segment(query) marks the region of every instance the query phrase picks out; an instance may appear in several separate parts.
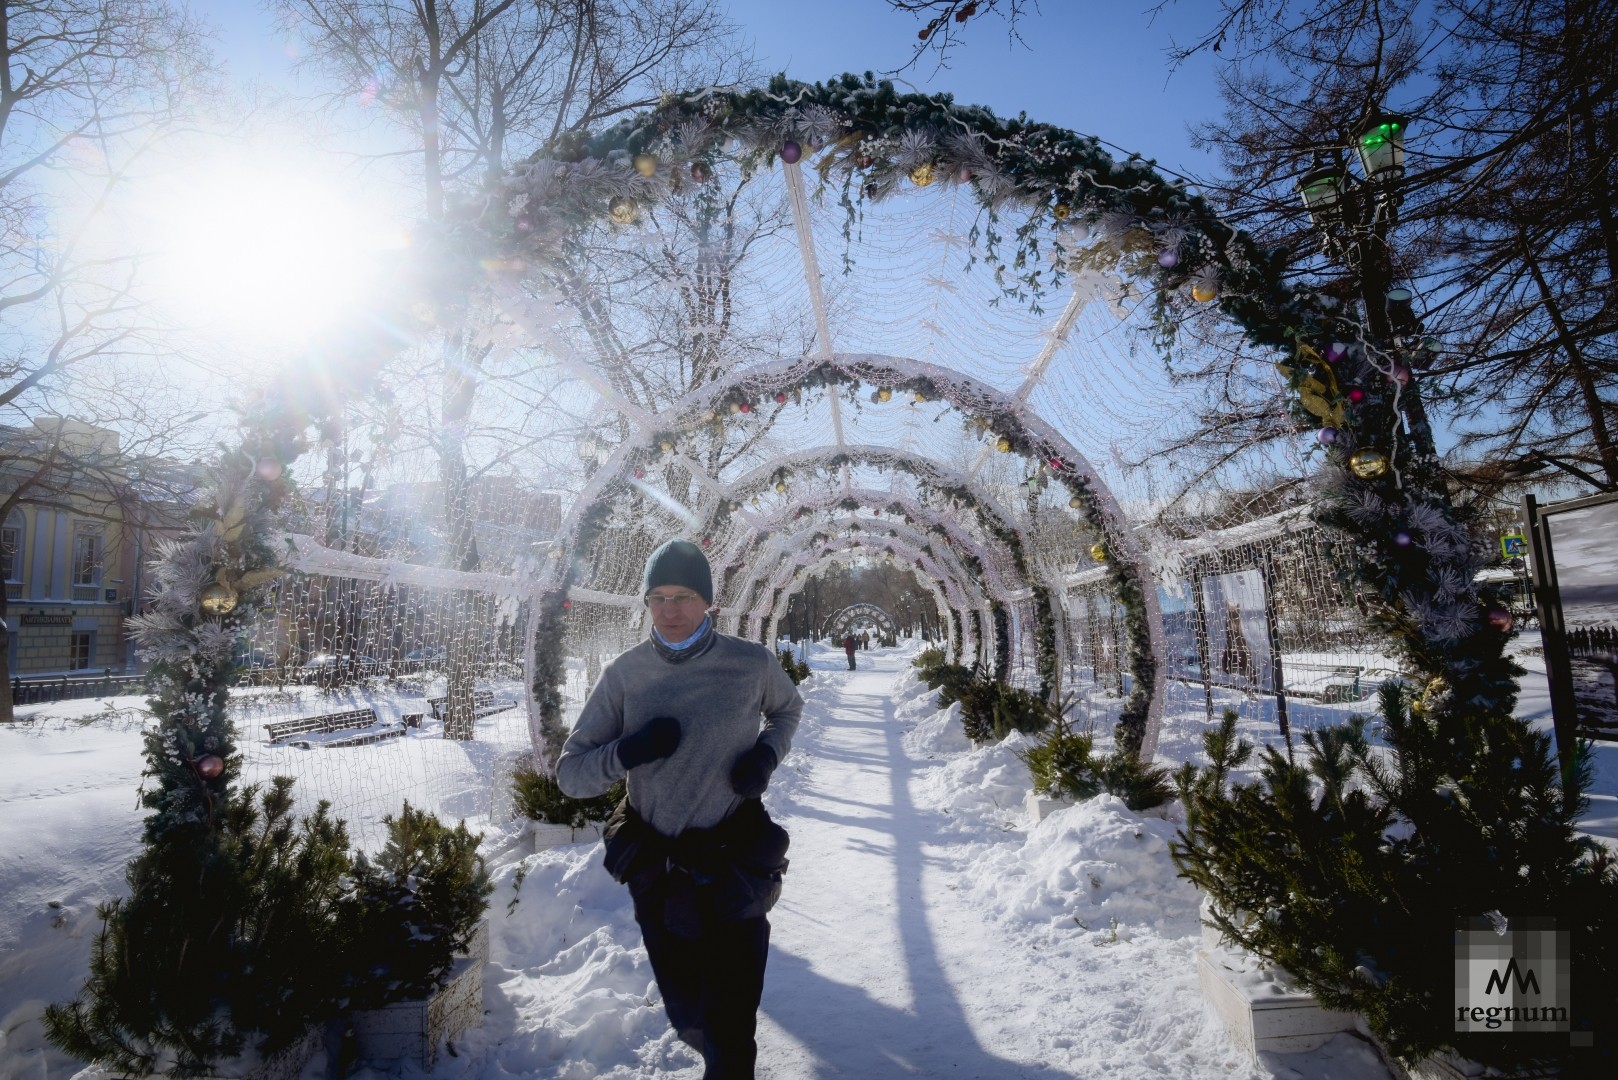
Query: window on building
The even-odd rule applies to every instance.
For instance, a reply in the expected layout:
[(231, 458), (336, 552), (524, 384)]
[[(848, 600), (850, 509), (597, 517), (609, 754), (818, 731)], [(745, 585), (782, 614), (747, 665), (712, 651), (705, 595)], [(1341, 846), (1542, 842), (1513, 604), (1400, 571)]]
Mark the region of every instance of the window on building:
[(20, 548), (22, 530), (20, 526), (8, 523), (0, 531), (0, 580), (7, 582), (20, 582), (21, 565)]
[(99, 586), (102, 558), (102, 536), (99, 529), (82, 527), (75, 530), (74, 536), (72, 582), (76, 586)]
[(69, 665), (69, 670), (82, 670), (87, 669), (91, 666), (94, 654), (94, 643), (95, 635), (94, 631), (74, 631), (71, 638)]

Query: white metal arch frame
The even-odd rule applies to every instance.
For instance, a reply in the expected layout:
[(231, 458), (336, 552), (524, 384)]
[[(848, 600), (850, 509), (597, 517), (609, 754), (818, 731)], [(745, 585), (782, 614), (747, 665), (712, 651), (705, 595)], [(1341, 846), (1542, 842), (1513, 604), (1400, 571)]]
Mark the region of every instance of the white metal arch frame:
[(839, 629), (846, 630), (856, 619), (869, 618), (889, 636), (896, 636), (898, 631), (897, 623), (890, 614), (878, 605), (862, 601), (847, 606), (829, 616), (822, 624), (822, 633), (833, 634)]
[[(774, 483), (774, 478), (781, 473), (824, 469), (850, 463), (887, 467), (905, 471), (919, 482), (940, 490), (958, 488), (968, 491), (976, 504), (973, 516), (991, 521), (1008, 533), (1016, 531), (1016, 521), (982, 485), (960, 472), (941, 467), (931, 460), (911, 451), (893, 447), (865, 444), (843, 444), (811, 448), (793, 452), (742, 475), (729, 486), (730, 497), (736, 501), (746, 500)], [(764, 530), (779, 514), (741, 516), (747, 527), (743, 534), (727, 544), (727, 548), (745, 544), (750, 536)], [(864, 496), (876, 489), (856, 489), (845, 483), (844, 488), (828, 500), (833, 504), (851, 497), (864, 503)], [(900, 501), (920, 508), (922, 504), (898, 493), (877, 493), (883, 501), (872, 504), (871, 509), (881, 509), (891, 502)], [(952, 531), (953, 539), (987, 549), (995, 545), (970, 535), (959, 528)], [(806, 500), (788, 505), (787, 510), (810, 503)]]
[[(990, 585), (999, 581), (997, 571), (975, 572), (969, 568), (959, 547), (954, 544), (936, 543), (926, 530), (902, 518), (864, 517), (853, 511), (844, 510), (839, 514), (823, 514), (789, 519), (767, 534), (760, 534), (747, 567), (748, 573), (739, 581), (729, 599), (736, 610), (749, 619), (763, 614), (757, 591), (759, 579), (767, 574), (769, 558), (779, 558), (790, 549), (803, 546), (805, 539), (824, 529), (835, 533), (844, 530), (868, 533), (867, 543), (879, 547), (888, 532), (908, 538), (910, 549), (921, 551), (932, 548), (936, 561), (949, 568), (949, 579), (996, 598), (1001, 598)], [(973, 554), (979, 566), (986, 562)], [(842, 509), (836, 503), (830, 509)]]
[[(982, 574), (972, 573), (959, 558), (958, 544), (975, 541), (970, 537), (950, 539), (959, 530), (954, 517), (930, 510), (908, 499), (887, 495), (887, 506), (899, 501), (917, 522), (943, 530), (934, 545), (925, 530), (912, 525), (906, 530), (899, 527), (909, 524), (889, 518), (859, 518), (863, 530), (867, 520), (878, 535), (888, 528), (915, 538), (923, 548), (931, 546), (934, 554), (950, 563), (952, 580), (962, 580), (985, 587), (992, 596), (1016, 598), (1028, 596), (1029, 589), (1014, 590), (1007, 587), (994, 560), (981, 560)], [(738, 626), (745, 634), (759, 619), (773, 619), (778, 614), (767, 605), (767, 597), (762, 584), (769, 568), (755, 553), (748, 564), (753, 573), (738, 584), (739, 618)], [(818, 511), (838, 507), (843, 496), (806, 501), (803, 507)], [(798, 525), (798, 518), (787, 517), (783, 512), (770, 530), (770, 540), (782, 529)], [(831, 518), (810, 518), (815, 524), (827, 529), (834, 524)], [(886, 494), (856, 489), (856, 497)], [(748, 603), (749, 592), (754, 599)], [(810, 526), (795, 531), (806, 531)]]
[[(578, 570), (571, 557), (584, 519), (637, 462), (653, 458), (649, 449), (686, 429), (708, 423), (717, 406), (738, 393), (755, 396), (797, 388), (815, 379), (825, 386), (851, 381), (921, 392), (976, 417), (990, 419), (998, 431), (1010, 424), (1019, 444), (1032, 456), (1054, 467), (1054, 473), (1068, 487), (1089, 497), (1080, 500), (1087, 522), (1106, 537), (1114, 562), (1113, 572), (1133, 579), (1151, 655), (1132, 657), (1131, 667), (1150, 681), (1142, 753), (1154, 751), (1164, 685), (1156, 658), (1162, 638), (1161, 615), (1145, 556), (1104, 482), (1078, 451), (1065, 438), (1031, 412), (1026, 403), (959, 372), (918, 361), (868, 353), (825, 355), (778, 362), (750, 369), (690, 391), (655, 421), (660, 431), (641, 425), (621, 444), (574, 504), (563, 530), (562, 558), (554, 561), (542, 578), (541, 593), (565, 594)], [(741, 502), (783, 468), (803, 467), (813, 462), (859, 461), (895, 465), (940, 488), (963, 490), (1002, 523), (1014, 521), (970, 476), (943, 468), (910, 452), (888, 447), (850, 446), (842, 441), (840, 424), (836, 447), (803, 451), (725, 484), (706, 474), (696, 463), (681, 458), (681, 465), (718, 500)], [(1060, 581), (1039, 581), (1049, 596), (1060, 592)], [(535, 620), (536, 634), (542, 631), (542, 620)]]
[[(763, 636), (767, 639), (773, 632), (778, 613), (797, 590), (800, 582), (830, 562), (849, 561), (862, 552), (862, 544), (846, 541), (833, 541), (817, 551), (815, 557), (804, 561), (785, 563), (771, 585), (771, 591), (781, 597), (764, 627)], [(949, 601), (939, 583), (941, 579), (931, 578), (925, 582), (937, 605), (941, 618), (946, 626), (953, 628), (953, 616), (960, 620), (962, 637), (957, 662), (967, 655), (978, 655), (979, 643), (972, 630), (967, 614), (978, 609), (963, 609), (955, 606)]]
[[(758, 584), (759, 600), (752, 610), (734, 624), (734, 629), (744, 635), (756, 626), (767, 637), (768, 628), (779, 616), (785, 597), (775, 595), (782, 584), (783, 570), (812, 563), (822, 551), (868, 552), (879, 544), (871, 538), (831, 535), (821, 544), (813, 544), (813, 537), (823, 531), (825, 523), (811, 523), (781, 539), (769, 575), (761, 575)], [(879, 546), (892, 549), (928, 573), (931, 581), (938, 583), (951, 606), (958, 610), (989, 610), (989, 599), (980, 587), (968, 589), (973, 581), (961, 565), (940, 556), (936, 547), (930, 551), (925, 537), (911, 526), (892, 537), (883, 536)]]

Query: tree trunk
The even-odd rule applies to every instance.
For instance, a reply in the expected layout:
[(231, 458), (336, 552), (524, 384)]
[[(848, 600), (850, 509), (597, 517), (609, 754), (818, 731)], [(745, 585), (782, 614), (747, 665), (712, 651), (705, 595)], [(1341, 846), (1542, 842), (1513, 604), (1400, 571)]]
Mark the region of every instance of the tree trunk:
[(14, 705), (11, 687), (12, 674), (9, 668), (9, 645), (11, 634), (9, 627), (8, 610), (9, 600), (1, 583), (0, 585), (0, 724), (13, 722), (14, 718)]
[(1614, 445), (1606, 420), (1605, 408), (1586, 360), (1574, 337), (1531, 249), (1526, 242), (1522, 246), (1524, 260), (1533, 277), (1542, 301), (1556, 329), (1558, 341), (1568, 359), (1571, 372), (1581, 391), (1590, 424), (1591, 438), (1598, 452), (1607, 484), (1618, 485), (1618, 446)]

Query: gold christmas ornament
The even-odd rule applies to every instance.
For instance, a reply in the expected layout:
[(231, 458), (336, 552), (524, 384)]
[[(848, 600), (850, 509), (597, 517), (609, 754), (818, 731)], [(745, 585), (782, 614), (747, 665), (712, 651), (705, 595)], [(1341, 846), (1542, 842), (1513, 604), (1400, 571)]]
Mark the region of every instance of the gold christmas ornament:
[(1054, 218), (1059, 221), (1064, 221), (1071, 215), (1071, 208), (1068, 204), (1061, 202), (1057, 202), (1052, 208), (1052, 213)]
[(1380, 478), (1388, 472), (1390, 464), (1386, 455), (1379, 450), (1367, 448), (1356, 451), (1350, 458), (1349, 467), (1356, 477), (1369, 480)]
[(876, 399), (878, 402), (885, 403), (892, 399), (892, 389), (883, 386), (876, 391)]
[(997, 439), (996, 446), (999, 452), (1006, 453), (1010, 452), (1013, 446), (1012, 441), (1007, 437), (1003, 436)]
[(923, 187), (929, 186), (934, 182), (935, 176), (934, 164), (930, 162), (925, 162), (912, 168), (909, 173), (909, 178), (916, 186)]
[(1082, 501), (1077, 495), (1070, 498), (1068, 505), (1071, 509), (1081, 509), (1083, 505)]
[(239, 597), (234, 589), (216, 582), (208, 586), (203, 590), (199, 599), (199, 605), (204, 614), (218, 616), (227, 614), (237, 606)]
[(1218, 297), (1218, 290), (1216, 286), (1210, 283), (1199, 281), (1194, 283), (1191, 290), (1193, 299), (1200, 303), (1210, 302)]
[(660, 450), (664, 453), (669, 453), (673, 451), (674, 447), (673, 443), (667, 440), (664, 440), (659, 443)]
[(656, 174), (658, 163), (656, 157), (650, 154), (643, 153), (635, 156), (633, 162), (636, 172), (643, 177), (650, 177)]
[(784, 481), (778, 481), (774, 486), (775, 492), (785, 494), (789, 489), (789, 485)]
[(1099, 542), (1092, 545), (1089, 550), (1090, 555), (1093, 560), (1097, 562), (1105, 562), (1108, 558), (1108, 552), (1106, 546)]
[(614, 222), (626, 225), (635, 222), (638, 215), (638, 209), (634, 199), (624, 196), (616, 196), (609, 201), (609, 212)]
[(924, 403), (928, 400), (925, 393), (919, 390), (914, 392), (913, 397), (913, 401), (916, 403)]

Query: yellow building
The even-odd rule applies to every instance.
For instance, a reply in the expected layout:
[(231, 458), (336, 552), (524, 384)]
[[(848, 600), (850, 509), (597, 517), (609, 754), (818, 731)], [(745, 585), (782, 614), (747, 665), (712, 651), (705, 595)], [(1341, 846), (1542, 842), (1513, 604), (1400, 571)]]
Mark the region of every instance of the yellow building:
[[(133, 670), (133, 651), (123, 627), (138, 591), (139, 531), (126, 526), (115, 474), (106, 468), (91, 471), (66, 468), (26, 488), (0, 527), (0, 569), (6, 592), (5, 619), (8, 628), (8, 674), (14, 677), (91, 670)], [(117, 434), (72, 421), (61, 422), (71, 426), (63, 444), (78, 454), (109, 462), (118, 452)], [(6, 453), (0, 456), (0, 472), (12, 485), (33, 472), (23, 452), (30, 442), (37, 449), (42, 432), (6, 432)]]

